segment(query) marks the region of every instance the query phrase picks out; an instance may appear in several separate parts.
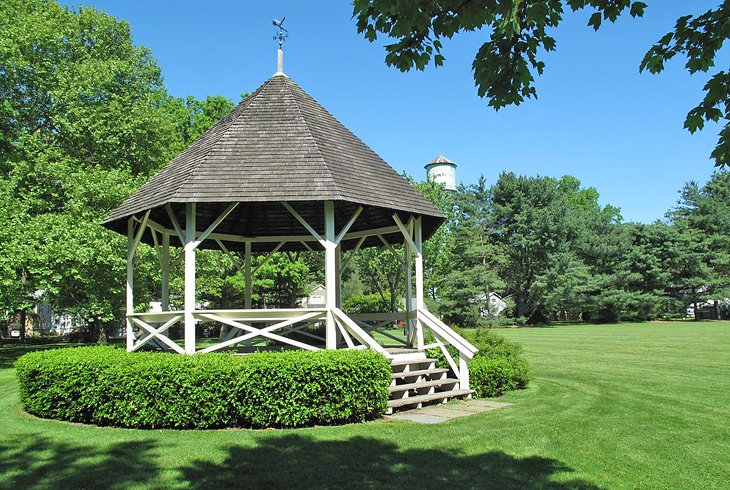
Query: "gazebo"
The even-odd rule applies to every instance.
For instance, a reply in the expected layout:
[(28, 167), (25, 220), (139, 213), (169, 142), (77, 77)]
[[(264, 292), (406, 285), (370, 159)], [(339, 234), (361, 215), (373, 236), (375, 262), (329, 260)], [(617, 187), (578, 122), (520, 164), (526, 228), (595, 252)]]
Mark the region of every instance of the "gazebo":
[[(446, 355), (462, 389), (468, 389), (468, 361), (477, 349), (428, 311), (424, 303), (423, 268), (423, 244), (446, 219), (439, 210), (366, 145), (280, 70), (174, 159), (106, 218), (102, 225), (128, 237), (126, 339), (128, 351), (134, 351), (153, 341), (177, 353), (191, 354), (218, 351), (261, 337), (302, 350), (371, 348), (397, 361), (400, 354), (381, 345), (372, 334), (378, 332), (403, 344), (408, 356), (422, 356), (426, 348), (440, 347)], [(325, 252), (325, 308), (251, 309), (252, 255), (304, 250)], [(343, 261), (342, 252), (377, 246), (390, 248), (402, 244), (405, 253), (399, 259), (406, 272), (405, 311), (358, 315), (342, 312), (340, 279), (353, 254)], [(196, 309), (196, 253), (200, 249), (216, 249), (233, 254), (245, 278), (245, 300), (240, 309), (206, 310)], [(133, 280), (135, 250), (141, 242), (157, 248), (161, 272), (161, 312), (134, 313)], [(170, 247), (182, 247), (184, 256), (184, 310), (171, 311), (169, 297)], [(226, 337), (214, 345), (196, 351), (196, 321), (217, 322), (230, 328)], [(390, 335), (382, 326), (398, 320), (406, 324), (406, 340)], [(180, 346), (166, 335), (171, 326), (183, 324), (184, 346)], [(305, 327), (318, 322), (326, 323), (324, 339), (310, 333)], [(434, 341), (427, 345), (424, 341), (424, 329), (430, 329)], [(452, 358), (446, 346), (456, 347), (459, 359)]]

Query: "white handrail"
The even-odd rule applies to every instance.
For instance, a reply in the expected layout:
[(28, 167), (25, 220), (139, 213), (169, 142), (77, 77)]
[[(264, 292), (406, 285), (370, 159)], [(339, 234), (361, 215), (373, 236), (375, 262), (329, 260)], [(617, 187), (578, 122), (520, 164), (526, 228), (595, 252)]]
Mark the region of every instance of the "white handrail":
[(337, 308), (333, 308), (332, 311), (335, 316), (339, 319), (351, 334), (363, 344), (380, 353), (388, 357), (390, 357), (386, 350), (369, 335), (353, 320), (346, 314)]
[(418, 309), (418, 320), (420, 324), (430, 327), (440, 345), (444, 341), (455, 347), (459, 353), (459, 365), (457, 370), (455, 364), (455, 360), (451, 358), (445, 346), (439, 345), (442, 351), (445, 355), (452, 369), (459, 380), (459, 385), (461, 389), (469, 389), (470, 385), (468, 364), (468, 360), (474, 357), (478, 350), (477, 348), (425, 309)]
[(369, 329), (379, 333), (384, 336), (389, 338), (401, 344), (408, 345), (408, 342), (404, 339), (399, 338), (377, 327), (358, 320), (354, 320), (357, 324), (366, 329)]
[(422, 309), (418, 311), (418, 319), (425, 324), (446, 341), (455, 347), (458, 351), (470, 360), (478, 351), (476, 347), (425, 309)]

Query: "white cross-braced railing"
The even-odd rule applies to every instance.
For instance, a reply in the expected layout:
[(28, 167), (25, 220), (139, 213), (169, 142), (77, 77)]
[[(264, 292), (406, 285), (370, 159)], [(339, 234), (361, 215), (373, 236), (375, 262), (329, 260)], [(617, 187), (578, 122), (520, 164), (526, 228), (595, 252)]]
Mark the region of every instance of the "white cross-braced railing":
[[(161, 347), (171, 349), (178, 353), (184, 353), (184, 349), (164, 334), (173, 326), (184, 319), (184, 312), (180, 311), (169, 311), (165, 312), (139, 313), (134, 313), (127, 316), (128, 321), (141, 328), (141, 333), (147, 335), (133, 336), (130, 352), (138, 350), (145, 345), (152, 342)], [(161, 325), (155, 328), (155, 324)]]
[[(328, 309), (299, 308), (289, 309), (196, 310), (193, 314), (195, 321), (213, 322), (228, 326), (230, 330), (221, 341), (195, 352), (200, 353), (214, 352), (228, 348), (233, 348), (240, 344), (251, 345), (252, 341), (263, 340), (273, 341), (282, 345), (313, 351), (319, 350), (324, 347), (326, 339), (306, 330), (307, 327), (327, 321)], [(128, 320), (139, 328), (143, 334), (134, 338), (130, 351), (135, 351), (152, 341), (156, 346), (172, 350), (179, 353), (184, 353), (184, 349), (165, 334), (175, 324), (184, 320), (184, 312), (180, 311), (135, 313), (127, 316)], [(364, 328), (337, 307), (330, 311), (346, 349), (361, 349), (370, 348), (388, 357), (392, 356), (366, 331), (374, 328), (366, 324)], [(308, 341), (299, 340), (288, 336), (295, 333)]]

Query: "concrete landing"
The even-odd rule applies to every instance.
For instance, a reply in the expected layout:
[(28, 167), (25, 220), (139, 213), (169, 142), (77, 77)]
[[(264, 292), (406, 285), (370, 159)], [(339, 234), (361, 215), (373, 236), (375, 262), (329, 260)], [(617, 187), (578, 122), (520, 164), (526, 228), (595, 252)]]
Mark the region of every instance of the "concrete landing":
[(410, 410), (396, 413), (386, 417), (392, 419), (408, 420), (416, 423), (435, 424), (458, 418), (493, 410), (511, 405), (512, 404), (487, 400), (477, 399), (468, 399), (442, 404), (428, 406), (418, 409)]

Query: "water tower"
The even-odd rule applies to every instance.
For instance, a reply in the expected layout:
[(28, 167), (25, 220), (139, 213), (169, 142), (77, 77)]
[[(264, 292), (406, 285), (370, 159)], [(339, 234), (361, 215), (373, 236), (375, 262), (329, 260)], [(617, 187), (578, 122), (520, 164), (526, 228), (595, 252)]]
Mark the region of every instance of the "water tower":
[(444, 185), (446, 190), (455, 191), (456, 189), (456, 164), (452, 162), (442, 155), (439, 155), (425, 166), (427, 173), (427, 179)]

